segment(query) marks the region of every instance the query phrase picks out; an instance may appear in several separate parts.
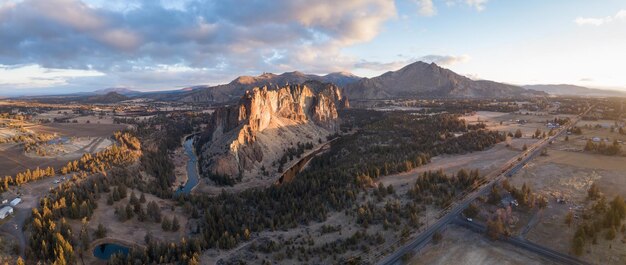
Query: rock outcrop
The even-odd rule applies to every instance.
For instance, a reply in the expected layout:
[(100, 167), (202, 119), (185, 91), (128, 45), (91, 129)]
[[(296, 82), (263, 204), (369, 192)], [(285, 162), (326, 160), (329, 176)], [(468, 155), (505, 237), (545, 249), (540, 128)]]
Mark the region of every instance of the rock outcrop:
[(347, 101), (337, 86), (318, 82), (306, 82), (301, 85), (292, 85), (281, 87), (269, 87), (255, 88), (246, 92), (236, 105), (220, 108), (214, 114), (208, 129), (200, 139), (201, 149), (201, 171), (209, 174), (241, 177), (245, 182), (247, 177), (261, 177), (261, 171), (265, 171), (270, 176), (277, 174), (276, 162), (289, 147), (293, 147), (299, 143), (317, 143), (337, 131), (339, 126), (338, 109), (347, 105)]

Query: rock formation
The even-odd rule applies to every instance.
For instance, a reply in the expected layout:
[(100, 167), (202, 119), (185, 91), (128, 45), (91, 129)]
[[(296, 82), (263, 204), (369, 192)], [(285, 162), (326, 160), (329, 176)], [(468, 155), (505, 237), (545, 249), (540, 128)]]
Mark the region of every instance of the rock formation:
[(299, 143), (316, 143), (339, 130), (338, 109), (348, 104), (337, 86), (318, 82), (307, 82), (301, 85), (292, 85), (281, 87), (269, 87), (255, 88), (246, 92), (236, 105), (220, 108), (214, 114), (208, 129), (200, 139), (201, 149), (201, 171), (209, 174), (242, 177), (244, 182), (249, 177), (260, 177), (262, 168), (272, 175), (277, 173), (276, 162), (283, 154), (287, 148), (293, 147)]

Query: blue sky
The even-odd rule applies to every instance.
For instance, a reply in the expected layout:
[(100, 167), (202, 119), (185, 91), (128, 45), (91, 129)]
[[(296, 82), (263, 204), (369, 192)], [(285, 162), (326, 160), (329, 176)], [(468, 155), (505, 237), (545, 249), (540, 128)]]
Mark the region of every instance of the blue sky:
[(300, 71), (321, 74), (337, 71), (348, 71), (362, 76), (371, 77), (418, 60), (432, 61), (468, 77), (518, 84), (564, 83), (603, 88), (626, 89), (626, 10), (626, 2), (615, 0), (594, 1), (588, 0), (515, 1), (511, 0), (328, 0), (311, 1), (297, 0), (260, 1), (248, 0), (214, 1), (188, 0), (0, 0), (0, 95), (51, 94), (93, 90), (111, 87), (125, 87), (140, 90), (157, 90), (176, 89), (192, 85), (225, 83), (240, 75), (257, 75), (264, 72)]

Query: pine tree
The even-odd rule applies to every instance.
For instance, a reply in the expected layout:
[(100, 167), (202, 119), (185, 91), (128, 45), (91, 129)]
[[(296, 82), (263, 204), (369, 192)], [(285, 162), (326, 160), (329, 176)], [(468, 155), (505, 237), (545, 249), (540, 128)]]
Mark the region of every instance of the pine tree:
[(180, 224), (177, 217), (175, 216), (174, 216), (172, 221), (171, 230), (174, 231), (178, 231), (180, 228)]

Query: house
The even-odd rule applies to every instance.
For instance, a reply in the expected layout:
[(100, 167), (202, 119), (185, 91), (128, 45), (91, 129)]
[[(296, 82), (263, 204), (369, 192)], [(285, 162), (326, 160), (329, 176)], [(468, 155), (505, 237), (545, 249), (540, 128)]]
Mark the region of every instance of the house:
[(15, 206), (21, 202), (21, 198), (17, 197), (18, 198), (13, 199), (10, 203), (11, 206)]
[(13, 213), (13, 208), (9, 206), (5, 206), (0, 209), (0, 219), (4, 219), (9, 215)]
[(602, 140), (598, 137), (593, 137), (592, 140), (594, 142), (599, 142)]
[(515, 206), (515, 207), (519, 206), (519, 204), (517, 200), (513, 198), (510, 194), (505, 194), (501, 200), (501, 205), (504, 207), (511, 206)]

